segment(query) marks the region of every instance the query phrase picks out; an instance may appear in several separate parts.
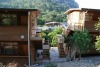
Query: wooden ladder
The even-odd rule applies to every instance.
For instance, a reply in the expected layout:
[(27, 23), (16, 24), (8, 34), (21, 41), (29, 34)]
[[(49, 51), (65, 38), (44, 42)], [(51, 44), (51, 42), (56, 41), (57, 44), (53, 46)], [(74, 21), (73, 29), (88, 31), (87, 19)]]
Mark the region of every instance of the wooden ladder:
[(50, 59), (50, 51), (49, 53), (50, 45), (49, 40), (45, 40), (43, 44), (43, 59)]

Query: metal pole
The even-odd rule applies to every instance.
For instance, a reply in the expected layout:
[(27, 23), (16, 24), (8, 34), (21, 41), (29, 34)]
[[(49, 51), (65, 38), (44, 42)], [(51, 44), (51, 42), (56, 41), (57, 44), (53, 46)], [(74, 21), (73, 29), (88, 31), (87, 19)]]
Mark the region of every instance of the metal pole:
[(83, 30), (84, 32), (85, 22), (85, 14), (88, 12), (86, 11), (84, 12), (83, 13)]
[(29, 67), (30, 67), (30, 12), (28, 12), (28, 55)]

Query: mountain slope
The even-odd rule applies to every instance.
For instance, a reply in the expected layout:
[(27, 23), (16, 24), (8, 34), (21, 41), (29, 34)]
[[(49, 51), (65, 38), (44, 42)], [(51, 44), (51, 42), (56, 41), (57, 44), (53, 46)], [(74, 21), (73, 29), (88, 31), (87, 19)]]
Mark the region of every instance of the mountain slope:
[(65, 11), (70, 8), (78, 8), (78, 4), (73, 0), (0, 0), (0, 7), (3, 8), (23, 8), (27, 9), (28, 8), (32, 8), (39, 9), (41, 12), (41, 17), (40, 15), (38, 19), (39, 21), (38, 20), (39, 24), (44, 24), (46, 22), (53, 21), (62, 22), (66, 21), (66, 18), (64, 14)]

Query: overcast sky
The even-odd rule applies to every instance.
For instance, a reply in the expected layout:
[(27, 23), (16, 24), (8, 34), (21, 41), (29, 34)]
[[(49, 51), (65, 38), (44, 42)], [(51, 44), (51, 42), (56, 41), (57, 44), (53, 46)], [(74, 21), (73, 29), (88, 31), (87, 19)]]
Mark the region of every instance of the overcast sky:
[(80, 8), (89, 8), (100, 9), (100, 0), (75, 0), (79, 5)]

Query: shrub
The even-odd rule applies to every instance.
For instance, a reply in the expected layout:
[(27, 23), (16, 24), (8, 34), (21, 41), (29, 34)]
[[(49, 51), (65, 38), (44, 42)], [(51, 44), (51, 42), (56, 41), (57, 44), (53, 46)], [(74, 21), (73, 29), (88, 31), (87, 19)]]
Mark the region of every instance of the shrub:
[(68, 42), (67, 40), (68, 44), (68, 45), (70, 48), (73, 44), (74, 45), (80, 49), (81, 53), (83, 53), (88, 50), (90, 45), (91, 39), (87, 30), (86, 29), (83, 31), (75, 31), (73, 34), (73, 35), (67, 37)]
[(48, 35), (50, 42), (51, 46), (56, 46), (57, 44), (57, 35), (62, 33), (62, 29), (63, 28), (59, 27), (57, 28), (48, 34)]
[[(98, 49), (100, 52), (100, 35), (96, 37), (95, 47), (97, 51)], [(100, 34), (100, 18), (97, 19), (99, 19), (98, 23), (95, 24), (96, 31), (97, 30), (98, 30)]]
[(57, 67), (57, 64), (55, 63), (51, 63), (44, 65), (44, 67)]

